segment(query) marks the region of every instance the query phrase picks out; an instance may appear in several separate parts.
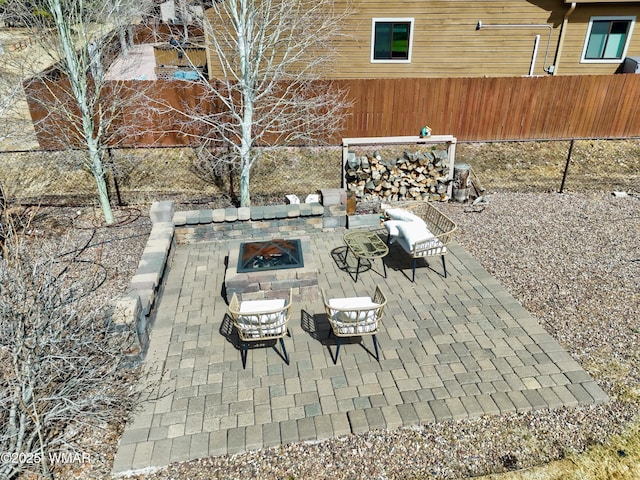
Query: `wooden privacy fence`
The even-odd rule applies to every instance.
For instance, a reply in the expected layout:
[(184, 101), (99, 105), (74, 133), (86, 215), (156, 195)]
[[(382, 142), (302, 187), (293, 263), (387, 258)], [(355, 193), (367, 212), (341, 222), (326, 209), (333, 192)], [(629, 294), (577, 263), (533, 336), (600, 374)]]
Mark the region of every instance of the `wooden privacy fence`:
[[(348, 88), (354, 104), (347, 117), (344, 130), (334, 138), (326, 138), (327, 143), (337, 145), (342, 137), (379, 137), (417, 135), (425, 124), (431, 127), (434, 135), (449, 134), (456, 136), (460, 141), (535, 140), (557, 140), (577, 138), (623, 138), (640, 137), (640, 75), (632, 74), (599, 76), (391, 79), (358, 79), (336, 81), (337, 86)], [(206, 90), (193, 83), (180, 80), (160, 80), (153, 82), (115, 82), (110, 91), (123, 95), (127, 89), (115, 85), (120, 83), (140, 95), (143, 83), (146, 96), (158, 101), (137, 101), (127, 107), (116, 123), (123, 135), (114, 135), (111, 144), (120, 146), (189, 145), (198, 141), (184, 132), (168, 109), (151, 109), (150, 105), (170, 105), (175, 109), (197, 107), (202, 113), (213, 112), (217, 107), (195, 98)], [(62, 120), (30, 99), (30, 107), (41, 148), (61, 148), (59, 131), (66, 130)], [(39, 88), (36, 80), (26, 84), (27, 98), (55, 91), (54, 81), (49, 78), (47, 88)], [(189, 129), (198, 130), (197, 122), (191, 122)], [(61, 89), (65, 82), (58, 79)]]
[(433, 134), (453, 134), (461, 141), (520, 140), (541, 139), (549, 140), (579, 138), (626, 138), (640, 136), (640, 75), (622, 74), (621, 75), (589, 76), (469, 78), (385, 79), (354, 80), (346, 82), (354, 105), (344, 136), (354, 137), (379, 136), (417, 135), (425, 124), (433, 128)]

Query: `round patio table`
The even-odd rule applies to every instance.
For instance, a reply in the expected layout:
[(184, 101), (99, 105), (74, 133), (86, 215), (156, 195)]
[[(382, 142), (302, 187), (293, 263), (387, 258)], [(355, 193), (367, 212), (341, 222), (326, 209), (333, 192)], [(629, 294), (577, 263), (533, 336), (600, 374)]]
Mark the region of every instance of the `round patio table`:
[[(345, 233), (343, 239), (347, 247), (344, 258), (345, 266), (347, 257), (350, 250), (357, 259), (357, 264), (355, 276), (355, 281), (357, 282), (359, 272), (362, 258), (373, 260), (378, 258), (382, 258), (388, 254), (389, 249), (385, 242), (380, 238), (376, 232), (361, 230)], [(386, 278), (386, 265), (382, 259), (384, 278)]]

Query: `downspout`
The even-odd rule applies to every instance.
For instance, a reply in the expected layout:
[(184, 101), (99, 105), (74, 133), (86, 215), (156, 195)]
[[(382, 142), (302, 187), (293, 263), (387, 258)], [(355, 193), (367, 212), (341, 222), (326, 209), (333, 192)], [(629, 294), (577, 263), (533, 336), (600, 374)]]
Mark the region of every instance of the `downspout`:
[(576, 2), (572, 2), (569, 9), (567, 11), (564, 16), (561, 27), (558, 43), (555, 59), (552, 72), (549, 72), (553, 75), (557, 74), (564, 42), (566, 30), (568, 22), (570, 16), (574, 11), (576, 7)]
[(527, 76), (532, 76), (534, 75), (534, 71), (537, 54), (539, 45), (540, 37), (539, 33), (535, 37), (534, 43), (534, 47), (532, 55), (532, 58), (530, 66), (529, 75)]

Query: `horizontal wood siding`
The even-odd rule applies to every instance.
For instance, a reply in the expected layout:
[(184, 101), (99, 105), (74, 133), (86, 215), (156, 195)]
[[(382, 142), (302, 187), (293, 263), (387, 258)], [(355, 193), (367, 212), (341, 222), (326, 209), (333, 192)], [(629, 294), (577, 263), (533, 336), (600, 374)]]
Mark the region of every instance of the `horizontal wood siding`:
[[(134, 44), (147, 44), (164, 43), (169, 42), (172, 38), (179, 39), (183, 39), (184, 35), (184, 26), (176, 24), (158, 23), (150, 21), (138, 24), (132, 27), (133, 38)], [(203, 29), (197, 26), (191, 25), (187, 27), (188, 35), (188, 39), (193, 42), (197, 42), (204, 41), (205, 36)]]
[(526, 78), (517, 77), (430, 79), (375, 79), (342, 81), (342, 85), (349, 88), (354, 105), (343, 136), (349, 137), (417, 135), (425, 124), (429, 125), (435, 134), (453, 134), (460, 140), (473, 141), (539, 139), (597, 138), (620, 138), (640, 136), (640, 75), (627, 75), (542, 77)]
[[(552, 26), (548, 63), (552, 62), (559, 31), (558, 24), (549, 23), (549, 9), (567, 9), (556, 0), (541, 0), (534, 2), (519, 0), (457, 0), (439, 1), (409, 0), (401, 2), (390, 2), (383, 0), (364, 0), (354, 3), (353, 12), (345, 26), (345, 33), (349, 36), (338, 43), (337, 71), (332, 73), (330, 78), (402, 78), (502, 76), (527, 75), (529, 71), (536, 34), (540, 34), (540, 45), (534, 73), (542, 75), (544, 59), (549, 37), (549, 29), (536, 27), (526, 28), (488, 28), (477, 31), (476, 24), (480, 20), (485, 24), (540, 24)], [(414, 33), (411, 63), (370, 63), (372, 23), (373, 18), (414, 18)]]
[[(555, 0), (538, 0), (534, 2), (522, 0), (442, 0), (438, 1), (410, 0), (391, 2), (384, 0), (361, 0), (353, 2), (334, 0), (336, 12), (350, 11), (349, 15), (343, 26), (344, 35), (334, 43), (336, 69), (325, 74), (328, 79), (376, 78), (472, 77), (483, 76), (508, 76), (525, 75), (529, 73), (536, 33), (541, 36), (534, 74), (544, 75), (543, 67), (548, 67), (553, 61), (558, 38), (561, 15), (549, 14), (554, 10), (564, 12), (568, 7)], [(414, 27), (411, 63), (371, 63), (371, 45), (372, 23), (373, 18), (414, 18)], [(480, 20), (485, 24), (532, 24), (549, 25), (552, 31), (545, 27), (507, 28), (484, 28), (476, 31), (476, 24)], [(212, 79), (221, 73), (213, 52), (209, 51), (209, 74)], [(206, 12), (212, 25), (211, 32), (216, 31), (215, 17), (211, 9)]]
[(167, 44), (164, 45), (158, 45), (154, 46), (154, 54), (155, 64), (159, 66), (205, 67), (207, 63), (206, 48), (185, 48), (179, 49)]
[[(441, 0), (437, 1), (409, 0), (394, 2), (383, 0), (335, 0), (336, 10), (341, 12), (348, 8), (351, 13), (343, 25), (344, 37), (335, 41), (336, 69), (324, 74), (330, 79), (380, 78), (471, 77), (506, 77), (529, 75), (536, 34), (540, 35), (533, 75), (547, 75), (546, 69), (555, 63), (563, 20), (571, 5), (559, 0)], [(640, 3), (580, 3), (569, 17), (557, 68), (557, 75), (605, 75), (615, 73), (620, 63), (580, 63), (581, 56), (589, 21), (592, 16), (637, 16), (640, 22)], [(373, 18), (414, 18), (414, 30), (411, 63), (371, 63), (371, 44), (372, 22)], [(640, 25), (635, 26), (627, 56), (640, 56)], [(219, 72), (215, 64), (216, 59), (209, 57), (211, 79)], [(477, 21), (482, 21), (484, 27), (476, 31)]]

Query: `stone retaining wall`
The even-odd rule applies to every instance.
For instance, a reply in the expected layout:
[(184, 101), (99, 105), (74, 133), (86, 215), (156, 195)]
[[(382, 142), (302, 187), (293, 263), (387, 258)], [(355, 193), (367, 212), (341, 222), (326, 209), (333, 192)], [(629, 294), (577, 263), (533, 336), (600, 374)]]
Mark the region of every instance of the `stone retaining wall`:
[(156, 301), (161, 291), (166, 267), (169, 263), (171, 254), (175, 247), (174, 225), (172, 220), (174, 212), (173, 201), (155, 202), (150, 209), (152, 228), (136, 272), (130, 281), (126, 292), (116, 303), (113, 314), (112, 320), (116, 328), (130, 336), (128, 350), (123, 352), (133, 362), (142, 360), (146, 354), (156, 306)]
[(190, 243), (227, 238), (237, 238), (250, 239), (278, 234), (297, 235), (312, 231), (346, 226), (346, 207), (342, 205), (324, 206), (318, 202), (308, 204), (298, 204), (248, 207), (176, 212), (173, 218), (176, 229), (176, 235), (178, 243)]

